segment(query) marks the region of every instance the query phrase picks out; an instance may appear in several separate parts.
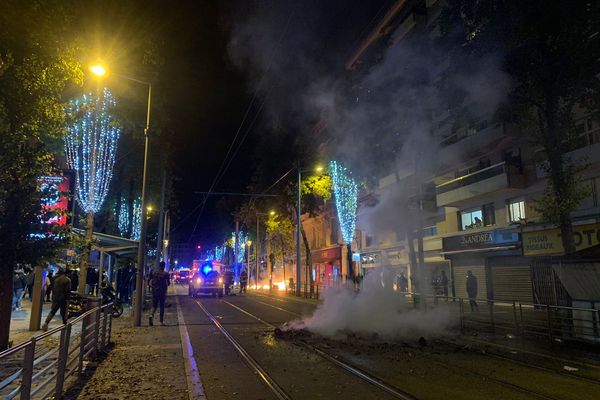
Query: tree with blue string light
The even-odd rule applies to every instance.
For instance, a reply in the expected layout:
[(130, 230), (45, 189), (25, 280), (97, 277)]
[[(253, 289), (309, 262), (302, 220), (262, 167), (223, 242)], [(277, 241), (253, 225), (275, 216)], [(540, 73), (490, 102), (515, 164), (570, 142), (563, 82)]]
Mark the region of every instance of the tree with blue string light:
[[(117, 104), (109, 90), (105, 89), (96, 94), (89, 93), (73, 101), (67, 111), (72, 121), (64, 141), (68, 164), (71, 169), (75, 171), (76, 177), (76, 198), (77, 202), (87, 215), (86, 232), (86, 243), (80, 265), (82, 283), (86, 279), (89, 254), (92, 240), (94, 214), (99, 211), (107, 195), (112, 176), (118, 142), (121, 132), (120, 128), (112, 113)], [(85, 289), (85, 283), (79, 286), (82, 294)]]
[(329, 167), (333, 183), (334, 197), (342, 237), (347, 247), (348, 271), (348, 277), (354, 279), (354, 271), (352, 267), (352, 257), (351, 244), (354, 238), (357, 210), (358, 187), (350, 171), (340, 163), (336, 161), (331, 161)]

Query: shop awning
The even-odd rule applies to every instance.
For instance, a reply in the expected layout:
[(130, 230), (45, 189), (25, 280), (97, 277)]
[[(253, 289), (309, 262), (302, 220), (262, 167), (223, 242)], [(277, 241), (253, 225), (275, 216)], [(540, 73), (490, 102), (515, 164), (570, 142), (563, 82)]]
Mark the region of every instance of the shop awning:
[[(104, 252), (108, 254), (120, 257), (125, 256), (135, 256), (138, 246), (138, 241), (133, 240), (117, 236), (110, 235), (102, 233), (93, 232), (93, 250)], [(80, 235), (85, 235), (85, 231), (83, 229), (73, 228), (73, 232)]]
[(500, 246), (481, 248), (468, 249), (440, 252), (441, 255), (450, 255), (457, 254), (485, 252), (493, 251), (510, 250), (518, 248), (518, 246), (516, 245), (513, 245), (509, 246)]

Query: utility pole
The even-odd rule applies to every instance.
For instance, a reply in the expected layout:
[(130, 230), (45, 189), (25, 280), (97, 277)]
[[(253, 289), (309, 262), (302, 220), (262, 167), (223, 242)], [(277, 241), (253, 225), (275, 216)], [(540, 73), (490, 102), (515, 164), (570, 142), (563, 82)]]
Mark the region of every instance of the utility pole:
[(301, 241), (301, 173), (301, 169), (299, 164), (298, 167), (298, 172), (297, 176), (298, 180), (297, 182), (298, 186), (297, 197), (297, 229), (296, 252), (296, 296), (301, 296), (301, 249), (300, 245)]
[(235, 222), (235, 228), (234, 249), (234, 271), (235, 279), (239, 280), (239, 276), (238, 263), (237, 257), (239, 249), (238, 236), (239, 238), (239, 222), (237, 219)]
[(144, 136), (145, 140), (144, 147), (144, 159), (142, 185), (141, 202), (141, 219), (140, 236), (138, 244), (136, 280), (135, 307), (133, 311), (133, 326), (139, 327), (141, 325), (142, 303), (144, 299), (143, 294), (143, 287), (146, 249), (145, 246), (147, 221), (146, 198), (146, 192), (148, 169), (149, 139), (151, 101), (152, 87), (151, 83), (147, 83), (148, 87), (146, 126), (144, 130)]
[(162, 173), (162, 179), (161, 192), (159, 213), (158, 230), (157, 240), (156, 255), (156, 259), (157, 265), (161, 260), (162, 262), (163, 254), (164, 225), (165, 212), (164, 207), (165, 200), (166, 180), (166, 171), (163, 166)]
[(266, 234), (266, 256), (267, 270), (269, 281), (269, 290), (271, 293), (272, 289), (272, 266), (271, 259), (270, 240), (270, 236), (268, 232)]
[(259, 215), (257, 212), (256, 217), (256, 238), (255, 253), (256, 261), (255, 282), (255, 287), (258, 291), (258, 279), (260, 264), (260, 248), (261, 246), (259, 234)]

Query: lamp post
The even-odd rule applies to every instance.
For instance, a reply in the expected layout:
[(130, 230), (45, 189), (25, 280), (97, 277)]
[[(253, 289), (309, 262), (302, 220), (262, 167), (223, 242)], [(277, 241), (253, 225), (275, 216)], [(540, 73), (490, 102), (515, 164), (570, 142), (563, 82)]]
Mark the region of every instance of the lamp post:
[[(297, 229), (296, 252), (296, 289), (295, 287), (296, 296), (301, 296), (301, 247), (300, 243), (301, 231), (301, 187), (302, 173), (307, 172), (314, 171), (311, 169), (303, 169), (298, 165), (297, 183), (298, 187), (297, 194)], [(318, 166), (313, 170), (320, 172), (324, 169), (322, 168), (324, 167)]]
[[(141, 201), (141, 217), (140, 238), (138, 244), (137, 261), (138, 259), (136, 278), (136, 293), (134, 302), (135, 306), (133, 314), (133, 326), (141, 326), (142, 297), (145, 257), (145, 242), (147, 222), (146, 219), (146, 189), (148, 170), (149, 136), (152, 89), (152, 84), (149, 82), (126, 76), (119, 74), (113, 74), (117, 77), (147, 86), (148, 88), (146, 119), (146, 124), (144, 130), (144, 160), (142, 186)], [(107, 73), (106, 69), (100, 65), (95, 65), (90, 67), (91, 72), (99, 76), (103, 76)]]
[(248, 240), (249, 241), (246, 241), (247, 262), (247, 271), (248, 277), (249, 279), (250, 265), (250, 246), (252, 245), (252, 241)]

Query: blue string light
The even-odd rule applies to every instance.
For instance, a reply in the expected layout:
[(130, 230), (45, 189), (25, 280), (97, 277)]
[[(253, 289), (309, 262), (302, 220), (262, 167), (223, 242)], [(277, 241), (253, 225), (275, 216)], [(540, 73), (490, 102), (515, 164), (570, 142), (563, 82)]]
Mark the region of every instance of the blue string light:
[[(243, 232), (244, 231), (239, 231), (238, 238), (238, 246), (237, 263), (243, 263), (244, 259), (244, 255), (245, 251), (246, 243), (248, 239), (248, 235)], [(232, 238), (231, 242), (233, 246), (234, 249), (235, 247), (235, 232), (232, 232), (231, 237)]]
[[(123, 237), (129, 236), (132, 240), (139, 240), (141, 227), (141, 198), (139, 197), (133, 201), (133, 214), (132, 231), (130, 235), (128, 230), (129, 228), (129, 212), (128, 207), (124, 207), (122, 206), (118, 214), (118, 227), (119, 231)], [(127, 200), (123, 197), (120, 204), (127, 204)], [(115, 211), (116, 214), (116, 208)]]
[(223, 257), (225, 253), (225, 246), (216, 246), (214, 251), (215, 259), (215, 260), (219, 261), (223, 261)]
[(74, 119), (65, 138), (65, 150), (69, 167), (74, 170), (77, 176), (76, 197), (77, 201), (86, 213), (95, 213), (99, 211), (108, 193), (109, 185), (111, 180), (118, 140), (121, 132), (110, 110), (116, 106), (116, 102), (109, 90), (105, 88), (100, 96), (96, 96), (90, 93), (72, 102), (68, 110), (69, 115)]
[(356, 183), (349, 170), (339, 163), (335, 161), (330, 161), (330, 169), (332, 178), (336, 208), (341, 231), (343, 239), (346, 244), (351, 244), (354, 237), (356, 220), (358, 188)]

